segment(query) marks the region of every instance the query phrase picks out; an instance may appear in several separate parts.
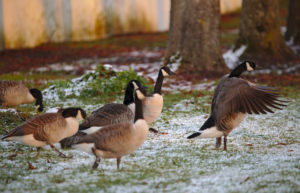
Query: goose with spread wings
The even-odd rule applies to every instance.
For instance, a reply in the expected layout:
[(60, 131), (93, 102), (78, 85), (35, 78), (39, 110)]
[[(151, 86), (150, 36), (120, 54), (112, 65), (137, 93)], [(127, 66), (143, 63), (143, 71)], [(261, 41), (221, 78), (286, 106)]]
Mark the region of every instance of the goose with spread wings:
[(221, 145), (221, 137), (224, 136), (224, 150), (227, 151), (227, 137), (230, 132), (241, 123), (247, 114), (265, 114), (268, 112), (273, 113), (273, 109), (281, 109), (282, 106), (285, 106), (284, 101), (278, 99), (279, 97), (279, 92), (273, 88), (257, 85), (240, 78), (241, 74), (246, 71), (250, 71), (254, 70), (256, 66), (254, 62), (250, 61), (245, 61), (236, 67), (230, 74), (223, 77), (215, 90), (212, 102), (211, 113), (208, 119), (204, 123), (198, 132), (195, 132), (187, 138), (189, 139), (197, 137), (202, 138), (216, 138), (216, 146), (218, 149)]

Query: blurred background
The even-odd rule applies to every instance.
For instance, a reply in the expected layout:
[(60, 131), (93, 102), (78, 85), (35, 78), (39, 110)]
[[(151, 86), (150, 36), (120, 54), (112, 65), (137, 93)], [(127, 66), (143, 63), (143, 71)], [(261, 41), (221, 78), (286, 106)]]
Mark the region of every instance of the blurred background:
[[(7, 49), (33, 47), (48, 42), (82, 41), (91, 40), (95, 40), (117, 34), (123, 34), (137, 32), (158, 32), (167, 31), (169, 27), (170, 9), (170, 0), (149, 0), (145, 1), (135, 0), (90, 0), (86, 1), (74, 0), (0, 0), (0, 50)], [(221, 12), (226, 13), (238, 10), (241, 6), (241, 0), (221, 0)]]
[[(147, 61), (161, 61), (160, 65), (180, 63), (179, 74), (182, 79), (197, 80), (213, 77), (218, 77), (234, 67), (238, 62), (248, 59), (255, 61), (259, 66), (272, 72), (280, 69), (279, 74), (299, 72), (299, 25), (298, 2), (294, 0), (263, 1), (237, 0), (215, 0), (207, 2), (200, 0), (185, 2), (174, 0), (89, 0), (85, 1), (75, 0), (0, 0), (0, 74), (15, 72), (30, 71), (42, 66), (49, 69), (48, 65), (66, 62), (72, 65), (82, 59), (94, 59), (93, 63), (103, 64), (99, 59), (117, 57), (112, 64), (122, 64), (139, 63)], [(86, 69), (91, 69), (91, 62), (68, 72), (79, 75), (83, 74)], [(150, 53), (144, 57), (145, 51)], [(127, 53), (137, 51), (132, 55)]]

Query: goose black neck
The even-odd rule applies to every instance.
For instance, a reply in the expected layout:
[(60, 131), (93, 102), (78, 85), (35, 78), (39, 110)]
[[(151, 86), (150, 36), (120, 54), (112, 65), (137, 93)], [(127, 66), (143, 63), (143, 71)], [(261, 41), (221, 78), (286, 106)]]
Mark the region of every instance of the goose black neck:
[(244, 66), (243, 64), (238, 66), (233, 70), (232, 71), (229, 76), (230, 77), (240, 77), (240, 75), (248, 69), (245, 68), (245, 64)]
[(39, 105), (38, 111), (41, 112), (42, 112), (44, 107), (43, 106), (43, 96), (40, 90), (33, 88), (34, 89), (30, 89), (30, 92), (32, 96), (36, 99), (36, 103), (35, 104), (36, 106)]
[(134, 102), (134, 94), (133, 96), (134, 89), (133, 87), (127, 86), (126, 91), (125, 89), (125, 94), (123, 102), (123, 104), (128, 106), (129, 105)]
[(164, 77), (161, 70), (160, 71), (156, 81), (154, 89), (154, 93), (156, 93), (161, 94), (161, 90), (164, 78)]
[(135, 117), (134, 122), (138, 120), (139, 119), (144, 119), (143, 115), (143, 111), (142, 102), (140, 99), (139, 100), (136, 94), (135, 96)]

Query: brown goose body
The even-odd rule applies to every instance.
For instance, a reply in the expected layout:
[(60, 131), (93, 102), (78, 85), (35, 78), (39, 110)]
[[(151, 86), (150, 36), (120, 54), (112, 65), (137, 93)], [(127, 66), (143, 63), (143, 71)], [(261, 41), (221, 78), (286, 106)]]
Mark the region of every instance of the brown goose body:
[(16, 106), (22, 104), (26, 104), (31, 103), (35, 101), (35, 99), (31, 94), (28, 88), (22, 83), (17, 82), (13, 81), (0, 81), (0, 103), (2, 103), (2, 106)]
[[(247, 61), (246, 62), (241, 64), (229, 75), (223, 77), (215, 90), (212, 102), (211, 113), (209, 117), (202, 126), (199, 131), (189, 136), (189, 139), (194, 137), (205, 138), (217, 138), (216, 148), (221, 146), (221, 137), (224, 136), (224, 150), (226, 150), (227, 135), (244, 120), (247, 114), (265, 114), (268, 112), (273, 113), (272, 108), (281, 109), (280, 107), (285, 105), (281, 103), (282, 101), (278, 99), (279, 95), (278, 91), (272, 88), (264, 86), (260, 86), (238, 77), (240, 74), (248, 69), (252, 69)], [(255, 64), (251, 65), (255, 68)]]
[[(79, 145), (73, 145), (74, 148), (83, 150), (89, 153), (94, 154), (94, 153), (98, 156), (104, 158), (114, 158), (121, 157), (130, 153), (131, 153), (143, 144), (146, 139), (148, 132), (148, 127), (147, 123), (143, 120), (138, 120), (135, 124), (129, 123), (121, 123), (102, 127), (101, 129), (89, 135), (83, 137), (76, 143)], [(93, 148), (95, 149), (93, 153)], [(88, 149), (84, 148), (88, 147)]]
[[(120, 161), (122, 156), (126, 155), (132, 152), (138, 148), (143, 144), (146, 139), (149, 130), (147, 122), (143, 119), (142, 100), (145, 95), (139, 90), (137, 90), (135, 96), (135, 123), (122, 123), (111, 125), (105, 126), (90, 134), (82, 137), (81, 136), (77, 143), (72, 145), (73, 148), (85, 151), (94, 155), (95, 155), (96, 159), (93, 167), (95, 170), (98, 166), (101, 158), (117, 158), (117, 167), (119, 170)], [(136, 85), (134, 89), (139, 89)]]
[(24, 84), (19, 82), (13, 81), (0, 81), (0, 105), (4, 106), (16, 106), (22, 104), (28, 104), (33, 102), (36, 101), (35, 104), (37, 111), (42, 112), (44, 107), (43, 106), (43, 97), (41, 91), (35, 88), (28, 89)]
[[(125, 94), (123, 104), (119, 104), (115, 103), (107, 104), (93, 112), (79, 127), (79, 131), (73, 136), (63, 139), (60, 143), (61, 148), (70, 148), (74, 144), (78, 142), (82, 136), (95, 132), (104, 126), (109, 125), (121, 123), (134, 123), (134, 111), (131, 110), (130, 106), (134, 106), (134, 82), (139, 88), (143, 86), (136, 80), (131, 80), (128, 84), (125, 90)], [(143, 92), (147, 92), (144, 89)]]
[(63, 148), (70, 148), (72, 144), (74, 144), (78, 142), (82, 136), (95, 132), (104, 126), (116, 124), (121, 123), (133, 123), (134, 119), (134, 115), (132, 111), (125, 105), (124, 104), (120, 104), (112, 103), (113, 104), (108, 104), (104, 106), (93, 112), (92, 113), (79, 127), (79, 131), (74, 135), (66, 138), (60, 141), (60, 146)]
[[(12, 130), (1, 139), (17, 141), (26, 145), (37, 147), (39, 153), (39, 148), (46, 145), (50, 145), (53, 149), (53, 144), (67, 137), (74, 135), (78, 131), (79, 123), (77, 119), (81, 119), (86, 116), (84, 111), (78, 108), (68, 108), (70, 109), (63, 110), (56, 113), (47, 113), (37, 116), (36, 116), (17, 127)], [(70, 116), (70, 110), (74, 115)]]
[(134, 115), (127, 105), (114, 103), (110, 103), (112, 104), (107, 104), (93, 112), (92, 113), (80, 126), (82, 129), (89, 128), (95, 126), (101, 127), (102, 126), (120, 123), (127, 123), (125, 122), (132, 123), (134, 120)]

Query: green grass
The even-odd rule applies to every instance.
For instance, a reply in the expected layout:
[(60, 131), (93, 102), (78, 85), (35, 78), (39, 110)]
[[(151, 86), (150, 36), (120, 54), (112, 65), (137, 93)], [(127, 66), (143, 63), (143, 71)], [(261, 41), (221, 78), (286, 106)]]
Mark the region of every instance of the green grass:
[[(71, 159), (59, 158), (54, 150), (42, 149), (39, 159), (35, 158), (36, 152), (35, 148), (22, 145), (15, 142), (6, 142), (0, 141), (0, 192), (6, 192), (106, 192), (236, 192), (299, 192), (300, 170), (299, 134), (300, 93), (298, 89), (290, 86), (281, 87), (281, 92), (286, 99), (290, 100), (289, 104), (283, 111), (277, 111), (273, 114), (248, 116), (239, 127), (234, 130), (228, 137), (228, 153), (214, 148), (215, 139), (186, 140), (186, 136), (199, 129), (209, 112), (213, 91), (205, 90), (189, 92), (171, 93), (164, 95), (164, 108), (161, 117), (151, 126), (167, 134), (161, 135), (149, 134), (147, 141), (135, 152), (122, 158), (121, 169), (116, 171), (116, 160), (102, 160), (97, 171), (90, 170), (94, 161), (94, 157), (75, 150), (62, 150), (66, 155), (74, 155)], [(87, 83), (92, 92), (88, 93), (63, 97), (58, 101), (45, 99), (45, 108), (61, 106), (82, 106), (89, 113), (111, 99), (103, 99), (105, 95), (115, 95), (112, 101), (122, 102), (124, 92), (117, 92), (120, 86), (124, 88), (128, 79), (137, 78), (134, 72), (115, 73), (99, 68), (93, 80)], [(35, 115), (34, 104), (17, 106), (19, 114), (11, 112), (0, 112), (0, 135), (24, 122), (23, 120)], [(63, 90), (69, 87), (70, 82), (66, 79), (47, 83)], [(99, 92), (100, 88), (99, 84), (103, 84), (110, 89)], [(95, 75), (94, 73), (82, 78), (86, 80)], [(29, 169), (28, 162), (35, 168)]]

